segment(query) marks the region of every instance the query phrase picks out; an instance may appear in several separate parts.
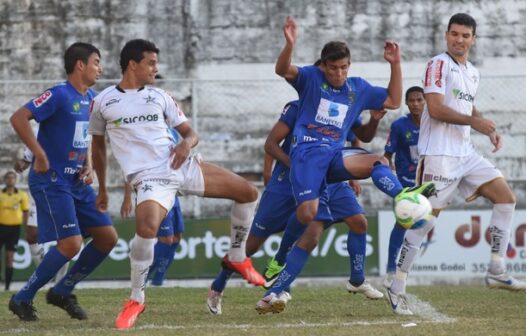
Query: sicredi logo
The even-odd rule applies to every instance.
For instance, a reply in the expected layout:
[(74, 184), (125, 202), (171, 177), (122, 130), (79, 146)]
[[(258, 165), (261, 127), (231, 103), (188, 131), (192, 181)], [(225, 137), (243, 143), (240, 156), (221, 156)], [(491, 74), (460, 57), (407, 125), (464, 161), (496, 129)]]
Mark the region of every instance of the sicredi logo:
[(35, 107), (37, 107), (37, 108), (41, 106), (51, 97), (52, 97), (52, 92), (49, 90), (47, 90), (38, 97), (32, 100)]

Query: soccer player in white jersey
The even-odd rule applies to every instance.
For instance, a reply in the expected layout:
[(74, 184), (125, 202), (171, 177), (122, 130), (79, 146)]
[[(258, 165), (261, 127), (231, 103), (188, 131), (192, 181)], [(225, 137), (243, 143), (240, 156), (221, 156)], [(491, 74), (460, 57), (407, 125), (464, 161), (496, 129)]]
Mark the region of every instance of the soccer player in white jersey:
[(448, 51), (434, 57), (428, 62), (424, 80), (424, 89), (426, 105), (422, 116), (418, 146), (420, 158), (416, 182), (434, 181), (439, 195), (429, 198), (433, 208), (433, 217), (426, 226), (416, 230), (408, 230), (401, 250), (394, 281), (388, 291), (388, 297), (395, 314), (411, 315), (405, 295), (406, 278), (424, 238), (432, 228), (441, 210), (447, 206), (458, 189), (468, 202), (482, 195), (494, 205), (490, 222), (491, 248), (489, 269), (485, 279), (488, 287), (512, 290), (526, 290), (526, 283), (520, 281), (507, 274), (504, 261), (509, 240), (516, 200), (512, 191), (501, 173), (493, 164), (476, 152), (470, 139), (470, 131), (473, 129), (488, 136), (496, 151), (501, 148), (502, 143), (494, 122), (482, 117), (474, 104), (480, 77), (478, 71), (468, 60), (469, 51), (475, 42), (476, 21), (467, 14), (461, 13), (451, 16), (445, 36)]
[[(197, 135), (192, 129), (183, 112), (166, 92), (148, 85), (153, 84), (156, 75), (159, 49), (152, 42), (138, 39), (127, 42), (121, 52), (120, 63), (123, 75), (121, 82), (104, 90), (98, 95), (92, 106), (89, 131), (93, 136), (93, 151), (94, 165), (105, 171), (106, 165), (105, 133), (109, 138), (113, 153), (125, 174), (127, 181), (135, 189), (137, 198), (136, 213), (136, 232), (130, 251), (132, 295), (117, 317), (115, 326), (119, 329), (127, 329), (133, 326), (137, 318), (144, 310), (146, 276), (153, 259), (155, 239), (160, 224), (174, 203), (176, 194), (183, 195), (191, 194), (205, 197), (233, 199), (234, 203), (231, 213), (231, 241), (229, 253), (223, 260), (224, 264), (238, 272), (251, 284), (264, 285), (264, 279), (253, 267), (250, 259), (246, 258), (245, 249), (246, 238), (251, 224), (258, 195), (257, 189), (243, 178), (223, 168), (204, 162), (197, 156), (191, 156), (190, 151), (198, 142)], [(108, 203), (105, 177), (99, 179), (98, 208), (105, 209)], [(175, 128), (183, 139), (176, 145), (169, 128)]]

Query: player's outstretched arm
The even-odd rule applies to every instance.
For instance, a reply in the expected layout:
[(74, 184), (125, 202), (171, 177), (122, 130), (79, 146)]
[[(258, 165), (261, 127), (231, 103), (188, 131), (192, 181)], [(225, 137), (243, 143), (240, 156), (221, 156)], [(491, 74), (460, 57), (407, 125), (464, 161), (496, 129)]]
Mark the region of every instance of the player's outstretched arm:
[(106, 175), (107, 159), (105, 139), (105, 135), (92, 135), (92, 156), (93, 168), (97, 176), (98, 181), (99, 185), (99, 189), (96, 202), (96, 206), (99, 211), (103, 212), (107, 211), (108, 207), (108, 197), (106, 185)]
[(274, 126), (271, 131), (267, 137), (264, 148), (266, 153), (287, 166), (290, 167), (290, 159), (287, 153), (286, 154), (280, 146), (280, 143), (284, 140), (291, 131), (289, 127), (283, 121), (278, 121)]
[(386, 41), (384, 47), (384, 59), (390, 63), (391, 69), (390, 80), (388, 86), (388, 96), (384, 103), (384, 108), (391, 109), (397, 109), (400, 107), (402, 96), (402, 82), (401, 59), (401, 54), (399, 45), (395, 42), (391, 41)]
[(283, 27), (283, 31), (286, 43), (279, 56), (276, 62), (275, 69), (275, 73), (289, 81), (295, 80), (298, 74), (298, 70), (296, 66), (291, 64), (292, 62), (292, 55), (293, 49), (297, 39), (297, 25), (295, 21), (291, 16), (287, 16), (285, 23)]
[(10, 121), (11, 124), (22, 141), (35, 156), (34, 167), (35, 172), (40, 173), (46, 173), (49, 169), (49, 162), (45, 152), (38, 142), (36, 138), (29, 122), (33, 117), (32, 112), (25, 107), (21, 107), (11, 116)]

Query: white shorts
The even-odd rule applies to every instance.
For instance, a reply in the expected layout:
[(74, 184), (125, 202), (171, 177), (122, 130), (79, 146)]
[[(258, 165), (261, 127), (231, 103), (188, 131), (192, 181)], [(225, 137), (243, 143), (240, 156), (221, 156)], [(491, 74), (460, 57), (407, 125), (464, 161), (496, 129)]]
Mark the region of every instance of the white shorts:
[(36, 206), (34, 200), (31, 195), (29, 191), (28, 193), (29, 203), (28, 218), (27, 222), (27, 226), (37, 227), (37, 215)]
[(473, 153), (465, 157), (439, 156), (424, 156), (420, 158), (417, 171), (417, 184), (428, 182), (434, 182), (437, 190), (437, 196), (430, 197), (429, 200), (434, 209), (443, 209), (450, 203), (455, 194), (457, 188), (467, 202), (473, 201), (479, 196), (478, 191), (481, 186), (498, 178), (503, 178), (502, 173), (489, 161), (474, 151)]
[(136, 205), (148, 200), (152, 200), (158, 203), (168, 211), (173, 207), (176, 195), (191, 195), (204, 196), (204, 179), (200, 166), (201, 158), (198, 154), (188, 158), (179, 169), (175, 170), (170, 167), (170, 161), (165, 165), (149, 169), (136, 173), (130, 175), (127, 179), (134, 189), (136, 193)]

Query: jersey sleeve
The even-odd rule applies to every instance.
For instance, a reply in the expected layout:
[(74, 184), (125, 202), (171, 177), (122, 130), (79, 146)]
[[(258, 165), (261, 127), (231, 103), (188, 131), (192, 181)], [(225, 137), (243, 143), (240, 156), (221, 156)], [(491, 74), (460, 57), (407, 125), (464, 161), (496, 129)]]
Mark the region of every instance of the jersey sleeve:
[(93, 135), (104, 135), (106, 128), (106, 121), (102, 115), (101, 108), (101, 101), (100, 96), (98, 96), (92, 100), (91, 104), (90, 111), (89, 125), (88, 132)]
[(310, 77), (315, 76), (314, 71), (320, 70), (317, 67), (311, 66), (298, 67), (298, 75), (294, 81), (289, 82), (294, 88), (298, 93), (300, 95), (301, 95), (307, 86)]
[(166, 122), (170, 128), (174, 128), (187, 121), (188, 120), (182, 110), (176, 102), (171, 96), (164, 92), (162, 94), (164, 99), (166, 103), (164, 114), (165, 116)]
[(383, 109), (384, 103), (388, 96), (388, 92), (386, 88), (371, 85), (370, 83), (363, 79), (359, 78), (360, 85), (363, 93), (365, 97), (364, 100), (364, 105), (363, 109), (366, 110), (368, 109), (379, 110)]
[(29, 205), (29, 201), (28, 194), (24, 191), (22, 191), (21, 196), (21, 210), (24, 211), (28, 211), (30, 206)]
[(286, 104), (281, 114), (279, 121), (285, 123), (291, 130), (294, 129), (294, 126), (297, 118), (299, 106), (298, 107), (297, 101), (293, 102), (290, 102)]
[(393, 123), (391, 126), (390, 130), (384, 150), (388, 153), (395, 153), (397, 149), (398, 145), (398, 137), (397, 124)]
[(39, 96), (31, 100), (24, 105), (27, 109), (31, 111), (34, 119), (39, 123), (47, 119), (56, 113), (58, 109), (59, 104), (60, 100), (60, 92), (56, 88), (52, 88), (45, 91)]
[(445, 82), (447, 75), (447, 70), (449, 67), (445, 64), (445, 60), (438, 56), (432, 59), (428, 62), (424, 77), (424, 93), (438, 93), (445, 96)]

